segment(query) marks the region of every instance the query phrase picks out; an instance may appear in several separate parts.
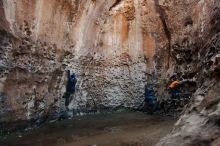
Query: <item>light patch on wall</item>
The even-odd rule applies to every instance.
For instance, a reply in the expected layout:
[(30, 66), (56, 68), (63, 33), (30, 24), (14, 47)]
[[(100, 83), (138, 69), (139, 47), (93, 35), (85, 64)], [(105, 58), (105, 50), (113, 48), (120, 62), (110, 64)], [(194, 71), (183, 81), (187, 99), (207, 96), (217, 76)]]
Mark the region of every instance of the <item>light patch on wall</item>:
[(143, 35), (143, 48), (144, 54), (147, 60), (147, 69), (151, 72), (154, 67), (152, 66), (154, 66), (153, 63), (153, 57), (155, 53), (155, 45), (154, 40), (150, 34), (148, 35)]
[(28, 101), (27, 106), (27, 111), (26, 115), (28, 120), (30, 120), (32, 117), (33, 111), (32, 110), (34, 107), (35, 103), (36, 93), (35, 88), (37, 87), (33, 87), (33, 92), (30, 100)]
[(14, 0), (3, 0), (4, 9), (6, 18), (10, 25), (10, 29), (12, 32), (13, 34), (14, 32), (14, 30), (13, 25), (14, 27), (13, 23), (14, 24), (16, 19), (15, 18), (15, 9), (16, 11), (15, 6), (16, 1)]

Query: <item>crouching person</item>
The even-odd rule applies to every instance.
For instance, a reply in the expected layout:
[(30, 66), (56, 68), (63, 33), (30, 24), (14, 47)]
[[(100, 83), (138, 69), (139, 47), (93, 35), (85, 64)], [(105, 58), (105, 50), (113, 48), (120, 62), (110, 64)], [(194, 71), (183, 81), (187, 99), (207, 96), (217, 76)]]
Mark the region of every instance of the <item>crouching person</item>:
[(153, 89), (148, 88), (146, 84), (145, 87), (145, 94), (144, 107), (146, 110), (152, 114), (156, 109), (157, 107), (157, 101), (156, 96), (155, 98), (153, 91), (154, 93)]

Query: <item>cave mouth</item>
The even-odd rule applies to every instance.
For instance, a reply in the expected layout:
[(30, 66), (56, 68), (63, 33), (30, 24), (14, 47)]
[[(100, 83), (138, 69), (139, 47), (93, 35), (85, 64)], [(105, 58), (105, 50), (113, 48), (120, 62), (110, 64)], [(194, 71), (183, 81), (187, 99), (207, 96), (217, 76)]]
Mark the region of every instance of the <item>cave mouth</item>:
[(18, 131), (12, 134), (0, 138), (0, 143), (6, 146), (19, 145), (45, 146), (60, 145), (58, 146), (71, 145), (81, 146), (94, 145), (110, 146), (115, 145), (148, 145), (146, 146), (154, 145), (163, 137), (170, 132), (176, 120), (175, 118), (166, 116), (167, 117), (163, 117), (158, 115), (152, 115), (146, 114), (142, 112), (128, 112), (106, 113), (91, 115), (77, 116), (72, 119), (68, 119), (51, 123), (47, 123), (37, 128), (21, 132)]

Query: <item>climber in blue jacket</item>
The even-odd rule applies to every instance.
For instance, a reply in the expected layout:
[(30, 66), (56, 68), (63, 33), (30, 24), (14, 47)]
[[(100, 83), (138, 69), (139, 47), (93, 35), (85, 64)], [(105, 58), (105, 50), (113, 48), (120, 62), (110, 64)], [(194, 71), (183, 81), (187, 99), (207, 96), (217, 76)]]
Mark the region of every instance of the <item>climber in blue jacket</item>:
[(75, 87), (77, 80), (74, 72), (71, 76), (70, 73), (70, 72), (68, 69), (68, 76), (67, 89), (66, 88), (67, 92), (68, 92), (72, 94), (76, 93), (75, 92)]
[(65, 106), (67, 107), (69, 104), (70, 98), (69, 100), (70, 95), (75, 93), (75, 88), (77, 81), (75, 74), (76, 73), (70, 74), (70, 70), (69, 69), (67, 74), (69, 75), (67, 75), (68, 79), (66, 87), (66, 91), (63, 97), (63, 98), (67, 99), (65, 101)]

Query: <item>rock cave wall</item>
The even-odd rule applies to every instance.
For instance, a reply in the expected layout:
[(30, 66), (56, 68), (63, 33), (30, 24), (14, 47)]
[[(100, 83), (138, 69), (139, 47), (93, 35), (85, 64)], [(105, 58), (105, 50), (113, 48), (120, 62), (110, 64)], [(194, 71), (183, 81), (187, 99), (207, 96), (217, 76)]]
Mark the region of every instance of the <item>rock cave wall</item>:
[[(111, 108), (122, 106), (127, 107), (136, 107), (143, 98), (144, 86), (145, 82), (157, 82), (157, 97), (164, 97), (164, 90), (170, 77), (174, 76), (193, 81), (193, 84), (189, 84), (187, 89), (194, 92), (191, 105), (182, 117), (176, 127), (180, 127), (191, 118), (206, 119), (210, 120), (210, 115), (214, 111), (219, 114), (219, 87), (219, 53), (220, 9), (218, 0), (190, 0), (184, 1), (176, 0), (63, 0), (0, 0), (0, 26), (1, 30), (0, 37), (1, 65), (0, 76), (0, 100), (2, 104), (0, 108), (1, 122), (37, 119), (55, 113), (59, 113), (65, 110), (62, 97), (65, 91), (66, 79), (66, 71), (69, 69), (76, 74), (78, 80), (75, 94), (69, 107), (77, 112), (85, 112), (89, 110)], [(185, 136), (175, 134), (182, 130), (177, 128), (172, 134), (162, 140), (160, 144), (177, 143), (174, 139), (184, 140), (186, 138), (192, 140), (187, 131)], [(219, 120), (213, 120), (213, 122), (202, 124), (207, 127), (213, 124), (219, 128), (215, 122)], [(209, 96), (214, 97), (209, 103)]]
[(166, 145), (173, 146), (209, 145), (216, 146), (220, 144), (220, 132), (219, 134), (220, 129), (219, 125), (220, 115), (219, 105), (220, 101), (219, 75), (220, 67), (219, 61), (220, 53), (219, 47), (220, 43), (219, 30), (220, 15), (219, 14), (220, 10), (219, 8), (220, 2), (216, 0), (211, 1), (201, 0), (196, 1), (164, 1), (161, 4), (164, 8), (167, 15), (167, 23), (171, 33), (171, 45), (170, 56), (172, 59), (171, 64), (165, 76), (172, 77), (172, 76), (190, 81), (191, 82), (185, 83), (187, 92), (191, 92), (193, 93), (190, 104), (186, 108), (182, 115), (175, 125), (173, 131), (159, 142), (157, 146)]
[(2, 68), (1, 73), (1, 99), (3, 103), (1, 110), (2, 117), (1, 121), (9, 121), (37, 119), (55, 113), (59, 113), (65, 110), (63, 95), (65, 91), (67, 76), (66, 72), (69, 70), (76, 73), (77, 81), (76, 92), (69, 107), (78, 113), (96, 109), (102, 109), (120, 107), (131, 107), (138, 106), (143, 98), (144, 84), (152, 78), (152, 74), (156, 69), (156, 65), (154, 59), (154, 55), (157, 47), (166, 45), (167, 41), (160, 18), (157, 13), (153, 1), (126, 0), (118, 1), (110, 0), (106, 1), (100, 0), (68, 0), (64, 1), (58, 0), (52, 0), (48, 1), (42, 0), (23, 0), (19, 1), (13, 0), (1, 0), (1, 16), (3, 16), (1, 22), (1, 54), (2, 60), (1, 64)]

